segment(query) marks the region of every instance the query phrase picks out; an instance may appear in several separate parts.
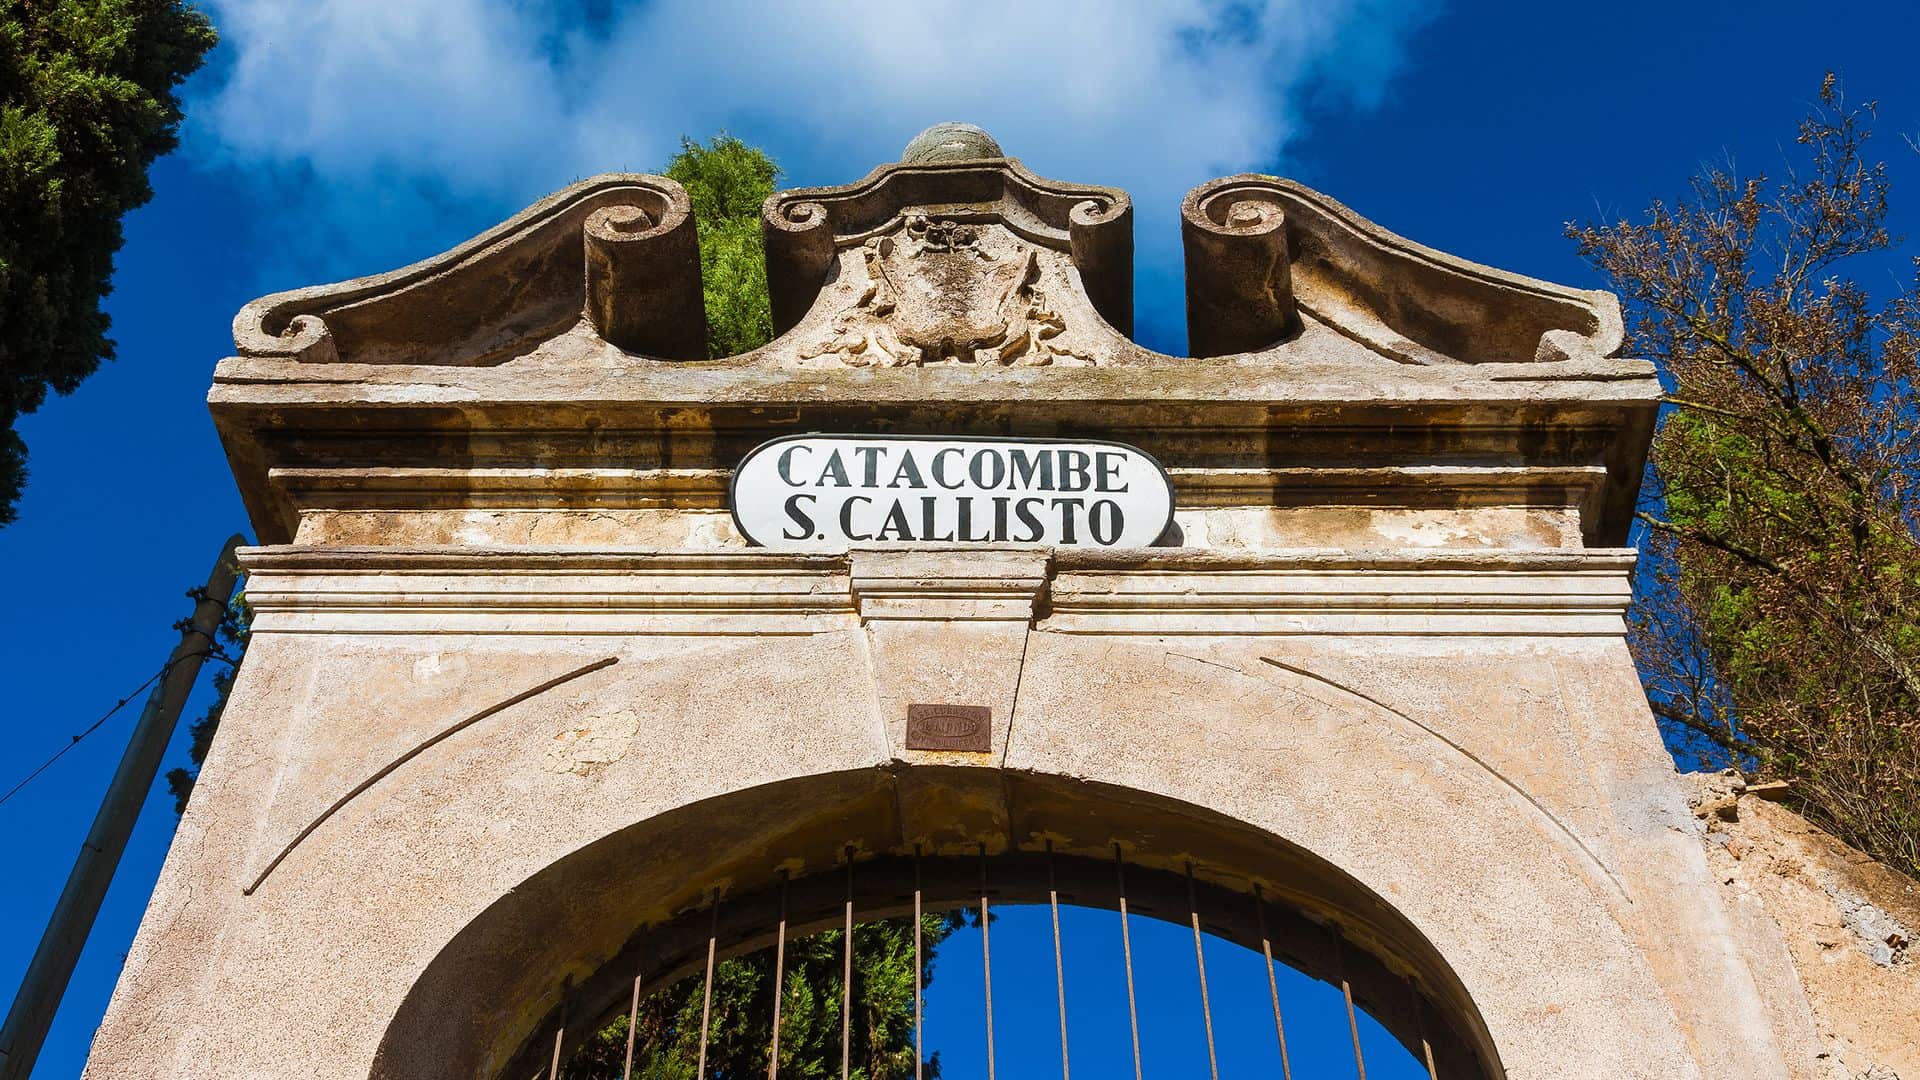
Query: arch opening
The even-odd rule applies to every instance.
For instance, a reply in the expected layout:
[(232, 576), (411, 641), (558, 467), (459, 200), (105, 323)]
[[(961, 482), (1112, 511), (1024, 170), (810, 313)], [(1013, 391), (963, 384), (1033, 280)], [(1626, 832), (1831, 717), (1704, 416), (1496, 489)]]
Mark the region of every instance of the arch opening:
[(1274, 961), (1346, 994), (1418, 1061), (1431, 1052), (1435, 1074), (1448, 1080), (1504, 1076), (1490, 1038), (1465, 988), (1426, 938), (1390, 905), (1329, 862), (1254, 826), (1163, 796), (1066, 778), (970, 768), (900, 766), (784, 781), (704, 800), (616, 831), (563, 858), (497, 901), (449, 942), (412, 989), (386, 1032), (373, 1076), (547, 1076), (557, 1048), (561, 1061), (630, 1007), (635, 977), (652, 989), (704, 977), (708, 962), (745, 957), (775, 946), (783, 920), (789, 942), (842, 925), (849, 900), (860, 924), (912, 914), (916, 891), (923, 912), (977, 907), (983, 892), (992, 907), (1059, 901), (1070, 908), (1121, 909), (1139, 919), (1198, 926), (1204, 938), (1274, 955)]
[[(1382, 1039), (1366, 1038), (1369, 1076), (1427, 1076), (1472, 1077), (1488, 1075), (1414, 979), (1344, 941), (1337, 925), (1316, 923), (1296, 910), (1255, 895), (1177, 873), (1081, 856), (1050, 857), (1043, 849), (986, 856), (878, 857), (776, 886), (768, 894), (719, 900), (652, 930), (578, 989), (552, 1020), (573, 1030), (537, 1033), (505, 1076), (539, 1073), (558, 1033), (565, 1049), (561, 1075), (579, 1080), (619, 1077), (630, 996), (591, 1009), (607, 983), (616, 991), (639, 978), (642, 1012), (667, 1027), (643, 1025), (634, 1059), (641, 1066), (675, 1054), (649, 1053), (648, 1039), (666, 1039), (684, 1057), (701, 1027), (683, 1012), (674, 1021), (662, 1017), (659, 994), (669, 1006), (699, 1002), (708, 980), (707, 951), (711, 939), (723, 996), (743, 978), (755, 980), (749, 1023), (756, 1031), (755, 1066), (764, 1071), (770, 1044), (772, 986), (807, 961), (786, 967), (785, 956), (811, 956), (812, 993), (831, 992), (827, 1020), (838, 1031), (840, 932), (847, 902), (855, 910), (854, 1048), (873, 1030), (863, 1016), (861, 969), (880, 962), (871, 939), (879, 923), (891, 924), (882, 935), (896, 951), (909, 939), (915, 905), (930, 918), (954, 918), (961, 934), (926, 950), (949, 970), (965, 970), (962, 993), (981, 996), (950, 1010), (984, 1020), (984, 985), (1002, 988), (993, 1016), (1002, 1029), (999, 1064), (1016, 1076), (1054, 1065), (1043, 1051), (1034, 1062), (1034, 1040), (1008, 1040), (1008, 988), (1039, 982), (1067, 997), (1085, 973), (1065, 974), (1080, 952), (1104, 950), (1142, 983), (1138, 1012), (1128, 998), (1109, 1036), (1126, 1041), (1137, 1030), (1149, 1061), (1186, 1056), (1184, 1072), (1203, 1069), (1219, 1014), (1280, 998), (1275, 1011), (1294, 1014), (1287, 1060), (1300, 1077), (1351, 1073), (1362, 1026), (1400, 1042), (1400, 1062), (1381, 1060)], [(1066, 916), (1106, 914), (1100, 923), (1082, 918), (1057, 959), (1058, 939), (1033, 941), (1032, 925), (1002, 926), (1002, 917), (1037, 914), (1044, 932), (1055, 897)], [(1276, 964), (1275, 982), (1248, 986), (1244, 961), (1230, 986), (1223, 953), (1230, 948)], [(1279, 1076), (1281, 1022), (1269, 1026), (1257, 1063)], [(1207, 1002), (1197, 993), (1201, 969), (1191, 931), (1196, 915), (1209, 969)], [(1307, 984), (1314, 984), (1333, 1002), (1337, 1032), (1301, 1026), (1327, 1023), (1328, 1001), (1302, 1001)], [(982, 893), (987, 897), (993, 946), (989, 958), (979, 931)], [(1182, 981), (1185, 994), (1170, 994), (1146, 984), (1169, 977)], [(954, 1048), (929, 1035), (922, 1055)], [(1123, 896), (1131, 930), (1125, 939), (1118, 929)], [(713, 1022), (714, 1033), (743, 1019), (733, 1015)], [(1153, 1013), (1180, 997), (1178, 1016)], [(1118, 984), (1108, 987), (1109, 1005), (1121, 1005)], [(1155, 923), (1183, 939), (1172, 947)], [(725, 970), (728, 961), (745, 961), (752, 970)], [(820, 966), (821, 939), (832, 961)], [(1233, 1066), (1250, 1064), (1244, 1046)], [(1228, 1064), (1223, 1022), (1220, 1057)], [(1355, 1011), (1341, 1016), (1349, 994)], [(1075, 1053), (1088, 1050), (1082, 1031)], [(1077, 1000), (1068, 1011), (1089, 1011)]]

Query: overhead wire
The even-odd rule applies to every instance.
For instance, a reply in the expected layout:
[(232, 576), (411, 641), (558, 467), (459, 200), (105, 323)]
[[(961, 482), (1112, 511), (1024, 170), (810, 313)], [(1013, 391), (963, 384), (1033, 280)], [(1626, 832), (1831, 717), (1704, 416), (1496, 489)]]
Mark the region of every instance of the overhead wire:
[(225, 657), (217, 649), (202, 652), (190, 653), (171, 659), (129, 693), (122, 697), (108, 710), (78, 734), (71, 736), (69, 743), (63, 746), (9, 789), (4, 795), (0, 795), (0, 804), (4, 804), (42, 774), (82, 741), (94, 733), (136, 697), (169, 674), (176, 664), (192, 658)]

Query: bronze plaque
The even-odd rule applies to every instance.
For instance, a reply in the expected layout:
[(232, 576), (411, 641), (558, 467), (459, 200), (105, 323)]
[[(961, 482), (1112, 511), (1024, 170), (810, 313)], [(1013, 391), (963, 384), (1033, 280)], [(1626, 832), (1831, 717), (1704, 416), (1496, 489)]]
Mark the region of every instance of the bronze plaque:
[(912, 750), (939, 750), (986, 753), (991, 751), (991, 709), (985, 706), (934, 704), (910, 704), (907, 709), (906, 748)]

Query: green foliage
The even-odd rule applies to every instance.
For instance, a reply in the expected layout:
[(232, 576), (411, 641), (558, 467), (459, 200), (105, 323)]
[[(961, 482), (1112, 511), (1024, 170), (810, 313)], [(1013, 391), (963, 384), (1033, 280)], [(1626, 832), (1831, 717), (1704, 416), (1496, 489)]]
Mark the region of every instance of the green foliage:
[(1626, 300), (1634, 351), (1658, 361), (1673, 390), (1653, 451), (1641, 513), (1649, 573), (1636, 600), (1630, 639), (1653, 709), (1670, 731), (1709, 749), (1703, 759), (1790, 783), (1794, 807), (1838, 837), (1908, 873), (1920, 876), (1920, 424), (1920, 281), (1891, 282), (1891, 295), (1879, 300), (1851, 276), (1855, 267), (1884, 280), (1894, 239), (1886, 228), (1890, 188), (1886, 166), (1868, 156), (1873, 106), (1849, 107), (1829, 76), (1816, 109), (1799, 125), (1798, 156), (1782, 184), (1713, 170), (1695, 179), (1690, 199), (1653, 203), (1642, 221), (1569, 229)]
[(181, 114), (174, 88), (200, 65), (217, 38), (206, 17), (174, 0), (0, 0), (0, 527), (11, 522), (26, 479), (26, 448), (12, 428), (18, 417), (41, 406), (49, 389), (69, 394), (114, 351), (101, 301), (110, 288), (112, 258), (122, 244), (121, 216), (151, 198), (146, 172), (154, 159), (174, 148)]
[[(903, 1080), (914, 1075), (913, 1003), (915, 978), (911, 918), (894, 918), (855, 926), (851, 1075), (859, 1080)], [(789, 942), (781, 1021), (780, 1075), (813, 1080), (839, 1077), (841, 1032), (842, 932), (831, 931)], [(707, 1054), (708, 1076), (724, 1078), (765, 1076), (772, 1032), (773, 954), (769, 949), (716, 965)], [(642, 999), (637, 1028), (633, 1080), (695, 1080), (704, 999), (704, 980), (696, 975)], [(618, 1080), (624, 1061), (629, 1021), (621, 1015), (579, 1049), (563, 1071), (572, 1080)], [(958, 922), (947, 916), (922, 916), (923, 962), (918, 976), (929, 984), (935, 949)], [(937, 1052), (927, 1061), (925, 1076), (938, 1078), (940, 1070)]]
[(252, 610), (242, 589), (234, 594), (216, 632), (216, 651), (209, 659), (221, 665), (212, 677), (216, 697), (205, 713), (190, 726), (190, 767), (176, 767), (166, 774), (167, 785), (173, 797), (176, 813), (183, 813), (218, 727), (249, 639)]
[(761, 208), (782, 172), (766, 154), (723, 132), (703, 144), (683, 138), (681, 150), (670, 161), (664, 173), (688, 190), (700, 243), (702, 283), (708, 322), (709, 355), (716, 358), (747, 352), (769, 342), (773, 335), (761, 231)]

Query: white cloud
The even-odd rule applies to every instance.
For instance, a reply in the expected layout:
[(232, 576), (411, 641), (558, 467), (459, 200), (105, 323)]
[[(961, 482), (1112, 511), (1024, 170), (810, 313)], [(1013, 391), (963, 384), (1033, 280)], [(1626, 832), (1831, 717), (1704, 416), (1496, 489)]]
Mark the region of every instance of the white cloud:
[[(297, 182), (333, 251), (343, 258), (409, 232), (435, 233), (421, 218), (483, 216), (444, 227), (471, 230), (570, 180), (606, 170), (658, 168), (684, 133), (700, 136), (724, 127), (770, 149), (798, 183), (841, 183), (890, 158), (920, 128), (946, 118), (976, 122), (1043, 175), (1126, 187), (1135, 197), (1139, 257), (1148, 280), (1178, 273), (1177, 204), (1188, 187), (1222, 173), (1274, 167), (1301, 128), (1300, 101), (1308, 93), (1370, 103), (1390, 80), (1408, 35), (1425, 17), (1422, 0), (1267, 0), (1263, 3), (938, 0), (926, 3), (740, 3), (733, 0), (665, 0), (585, 17), (557, 0), (214, 0), (228, 55), (227, 75), (197, 106), (190, 150), (243, 169), (277, 192)], [(376, 231), (370, 247), (351, 237)]]
[(388, 0), (329, 0), (218, 3), (217, 19), (233, 63), (226, 80), (205, 108), (213, 136), (239, 161), (277, 166), (302, 165), (326, 177), (358, 181), (389, 171), (404, 175), (442, 175), (458, 188), (505, 168), (522, 169), (527, 152), (551, 137), (553, 122), (566, 122), (568, 112), (554, 66), (531, 38), (525, 14), (495, 0), (436, 0), (430, 4)]

